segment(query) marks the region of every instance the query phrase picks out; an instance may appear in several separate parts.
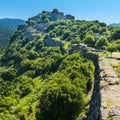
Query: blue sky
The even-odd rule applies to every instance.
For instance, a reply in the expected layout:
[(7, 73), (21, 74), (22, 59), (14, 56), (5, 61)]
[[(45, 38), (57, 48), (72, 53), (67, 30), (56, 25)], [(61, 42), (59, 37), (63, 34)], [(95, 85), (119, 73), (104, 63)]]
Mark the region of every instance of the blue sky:
[(59, 9), (59, 11), (63, 12), (66, 14), (70, 14), (74, 15), (76, 19), (79, 19), (84, 20), (82, 19), (89, 20), (99, 20), (102, 22), (106, 22), (107, 24), (114, 23), (120, 23), (120, 0), (1, 0), (0, 3), (0, 18), (21, 18), (27, 20), (27, 18), (34, 16), (40, 13), (44, 10), (47, 10), (52, 11), (52, 9), (57, 8)]

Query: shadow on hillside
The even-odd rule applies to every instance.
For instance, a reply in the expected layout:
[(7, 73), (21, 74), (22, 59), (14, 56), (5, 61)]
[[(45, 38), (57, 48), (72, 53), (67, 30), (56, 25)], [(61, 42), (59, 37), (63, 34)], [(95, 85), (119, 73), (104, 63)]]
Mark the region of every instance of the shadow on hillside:
[(99, 83), (100, 81), (99, 72), (98, 68), (100, 67), (96, 67), (94, 78), (94, 82), (92, 95), (91, 100), (89, 104), (90, 107), (89, 108), (87, 115), (87, 120), (101, 120), (101, 113), (100, 109), (101, 103), (101, 96)]

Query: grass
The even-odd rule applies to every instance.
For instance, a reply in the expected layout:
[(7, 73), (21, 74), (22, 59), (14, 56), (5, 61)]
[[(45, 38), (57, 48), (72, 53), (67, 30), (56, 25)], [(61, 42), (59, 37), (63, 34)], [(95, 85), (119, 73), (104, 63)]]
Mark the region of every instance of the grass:
[(65, 45), (62, 47), (66, 50), (67, 50), (70, 44), (70, 42), (65, 41), (61, 42)]
[(112, 103), (112, 102), (108, 99), (104, 101), (107, 106), (108, 109), (111, 105)]
[(99, 56), (102, 57), (108, 57), (112, 54), (109, 52), (105, 52), (107, 53), (99, 53)]
[(56, 41), (60, 41), (60, 39), (61, 38), (57, 37), (52, 38)]
[(114, 119), (110, 116), (108, 116), (108, 120), (112, 120)]
[(119, 68), (119, 65), (117, 64), (112, 64), (112, 67), (115, 68)]

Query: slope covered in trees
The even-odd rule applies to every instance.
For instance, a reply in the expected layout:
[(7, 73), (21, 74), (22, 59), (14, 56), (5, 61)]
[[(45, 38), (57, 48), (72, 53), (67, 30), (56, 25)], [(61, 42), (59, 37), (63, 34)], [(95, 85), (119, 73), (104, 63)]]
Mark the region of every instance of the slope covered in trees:
[(12, 38), (13, 33), (16, 31), (18, 26), (25, 23), (25, 21), (20, 19), (12, 19), (6, 18), (4, 19), (0, 19), (0, 48), (3, 47), (4, 47), (9, 44), (10, 38), (11, 36)]
[(98, 47), (106, 50), (109, 44), (114, 44), (118, 45), (120, 37), (115, 38), (115, 34), (119, 33), (120, 28), (111, 28), (107, 27), (105, 23), (101, 23), (98, 21), (87, 21), (75, 20), (73, 16), (69, 15), (65, 15), (61, 13), (55, 8), (52, 12), (44, 11), (40, 14), (34, 17), (28, 19), (27, 24), (19, 26), (17, 31), (13, 35), (7, 48), (2, 51), (0, 55), (0, 114), (0, 118), (4, 120), (63, 120), (75, 120), (79, 115), (84, 116), (87, 109), (87, 104), (89, 101), (87, 97), (88, 93), (91, 89), (92, 84), (94, 77), (94, 65), (92, 61), (84, 57), (82, 51), (75, 51), (69, 55), (68, 49), (70, 45), (81, 42), (93, 47)]

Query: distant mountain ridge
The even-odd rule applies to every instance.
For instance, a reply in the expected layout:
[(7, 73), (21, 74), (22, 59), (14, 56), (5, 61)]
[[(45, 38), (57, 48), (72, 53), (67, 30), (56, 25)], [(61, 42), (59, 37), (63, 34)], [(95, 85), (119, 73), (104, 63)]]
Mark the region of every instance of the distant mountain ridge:
[(7, 27), (8, 28), (9, 26), (10, 30), (12, 28), (13, 29), (17, 29), (18, 25), (24, 24), (25, 22), (25, 20), (19, 19), (5, 18), (1, 19), (0, 20), (0, 26)]
[(17, 19), (7, 18), (2, 18), (4, 19), (0, 19), (0, 49), (2, 47), (6, 47), (4, 46), (8, 45), (10, 39), (13, 34), (17, 29), (19, 25), (25, 24), (25, 21), (21, 19)]
[(117, 27), (115, 26), (120, 26), (120, 23), (113, 23), (108, 26), (110, 26)]

